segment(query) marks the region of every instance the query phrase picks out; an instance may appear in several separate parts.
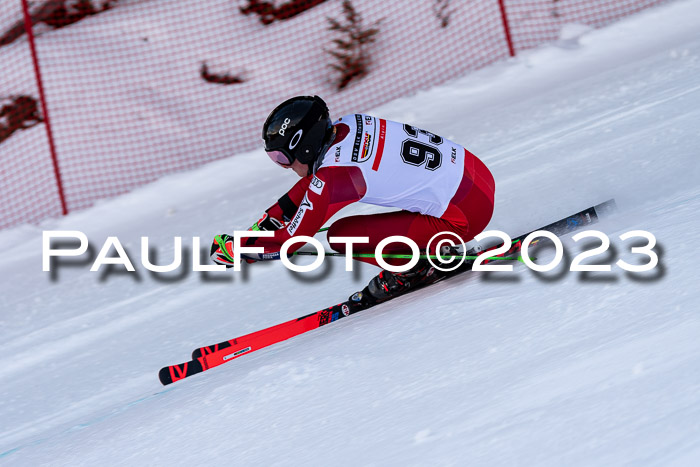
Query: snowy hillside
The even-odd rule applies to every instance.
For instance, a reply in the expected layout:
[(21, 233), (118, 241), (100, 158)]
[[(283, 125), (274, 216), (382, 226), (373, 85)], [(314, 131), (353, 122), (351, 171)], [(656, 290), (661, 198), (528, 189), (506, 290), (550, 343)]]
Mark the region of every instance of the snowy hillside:
[[(149, 236), (160, 264), (171, 262), (175, 235), (191, 250), (193, 236), (201, 237), (204, 251), (214, 233), (246, 228), (296, 180), (291, 172), (278, 169), (259, 150), (214, 163), (193, 172), (179, 174), (61, 219), (0, 232), (0, 465), (554, 465), (697, 465), (700, 461), (700, 320), (695, 251), (700, 225), (700, 125), (700, 0), (682, 0), (638, 15), (608, 28), (579, 35), (573, 25), (563, 40), (437, 88), (369, 110), (373, 114), (414, 124), (464, 144), (491, 168), (497, 181), (496, 212), (489, 227), (517, 235), (609, 198), (617, 199), (620, 213), (596, 225), (612, 239), (611, 253), (596, 259), (614, 265), (611, 273), (580, 274), (559, 269), (539, 275), (518, 264), (512, 273), (462, 276), (256, 353), (163, 389), (156, 378), (159, 367), (186, 360), (192, 349), (263, 328), (336, 303), (363, 286), (378, 271), (360, 264), (357, 273), (345, 273), (342, 259), (328, 259), (320, 272), (295, 276), (278, 263), (256, 264), (239, 273), (193, 273), (190, 259), (175, 275), (151, 274), (140, 263), (140, 236)], [(89, 256), (63, 260), (53, 273), (41, 272), (41, 230), (81, 230), (89, 236), (93, 260), (108, 236), (119, 237), (138, 272), (127, 273), (121, 268), (91, 273)], [(627, 274), (613, 264), (620, 258), (630, 263), (643, 262), (618, 235), (640, 228), (656, 235), (660, 265), (649, 274)], [(369, 205), (342, 210), (339, 216), (376, 210)], [(565, 238), (568, 262), (581, 247)], [(548, 262), (552, 252), (542, 252), (537, 261)]]
[[(369, 102), (384, 102), (506, 57), (508, 51), (496, 2), (480, 2), (456, 5), (450, 30), (441, 30), (431, 11), (432, 2), (416, 2), (412, 8), (399, 8), (396, 0), (392, 14), (387, 15), (385, 3), (368, 0), (354, 0), (367, 24), (384, 17), (381, 40), (371, 48), (374, 64), (369, 76), (339, 93), (335, 87), (326, 51), (335, 36), (328, 31), (327, 17), (342, 18), (340, 1), (326, 2), (291, 20), (264, 27), (255, 17), (240, 15), (237, 0), (211, 0), (195, 2), (120, 0), (115, 8), (62, 29), (39, 32), (37, 44), (69, 212), (91, 206), (94, 200), (121, 194), (163, 176), (259, 147), (260, 123), (281, 99), (300, 94), (320, 94), (339, 115), (366, 109)], [(39, 126), (17, 133), (0, 147), (0, 155), (9, 168), (0, 187), (0, 227), (12, 225), (18, 220), (33, 221), (60, 214), (45, 128)], [(8, 65), (0, 76), (0, 94), (37, 94), (29, 50), (24, 39), (0, 48), (0, 60)], [(245, 82), (230, 87), (206, 83), (199, 74), (203, 62), (215, 72), (242, 76)], [(19, 10), (0, 5), (0, 32), (22, 17)], [(430, 55), (429, 66), (415, 67), (416, 61)], [(461, 54), (458, 63), (444, 67), (457, 51)]]

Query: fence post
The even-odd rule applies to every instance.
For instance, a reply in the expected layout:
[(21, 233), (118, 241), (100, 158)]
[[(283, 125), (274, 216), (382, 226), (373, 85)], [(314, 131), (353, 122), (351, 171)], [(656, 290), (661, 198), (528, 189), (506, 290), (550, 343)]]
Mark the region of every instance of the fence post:
[(512, 40), (511, 33), (504, 2), (506, 0), (499, 0), (499, 3), (501, 14), (503, 24), (507, 43), (509, 51), (510, 56), (513, 57), (515, 56), (515, 53)]
[(50, 152), (52, 160), (63, 215), (68, 214), (64, 193), (62, 180), (58, 163), (53, 137), (43, 85), (38, 59), (32, 27), (32, 19), (29, 12), (28, 1), (22, 0), (22, 4), (25, 29), (28, 38), (40, 99), (44, 121), (48, 138)]

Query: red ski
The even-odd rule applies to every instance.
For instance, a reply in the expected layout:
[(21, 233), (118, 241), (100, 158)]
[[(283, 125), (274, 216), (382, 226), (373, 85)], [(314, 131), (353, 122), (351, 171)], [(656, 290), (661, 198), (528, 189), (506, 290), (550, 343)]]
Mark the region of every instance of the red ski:
[(223, 342), (215, 345), (197, 349), (193, 353), (194, 357), (191, 361), (162, 368), (159, 373), (159, 378), (162, 384), (166, 385), (225, 363), (248, 353), (255, 351), (314, 329), (369, 307), (358, 308), (346, 301), (320, 311), (246, 335)]
[[(320, 311), (236, 338), (213, 345), (196, 349), (193, 353), (191, 361), (165, 367), (160, 370), (159, 379), (164, 386), (235, 359), (241, 356), (272, 345), (345, 317), (372, 307), (372, 305), (361, 305), (357, 302), (349, 300)], [(596, 223), (600, 215), (615, 209), (614, 199), (587, 209), (536, 230), (546, 230), (558, 235), (563, 235), (590, 225)], [(507, 257), (520, 251), (521, 245), (528, 232), (514, 239), (510, 249), (500, 256)], [(463, 267), (442, 278), (446, 278), (471, 270), (471, 264), (466, 261)]]

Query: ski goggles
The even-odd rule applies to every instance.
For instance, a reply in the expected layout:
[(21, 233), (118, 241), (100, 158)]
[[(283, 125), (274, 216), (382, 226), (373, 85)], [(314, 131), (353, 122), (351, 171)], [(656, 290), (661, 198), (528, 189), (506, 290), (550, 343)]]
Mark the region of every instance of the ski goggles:
[(293, 159), (289, 156), (281, 151), (274, 150), (276, 151), (266, 151), (267, 154), (273, 162), (283, 167), (288, 167), (292, 165)]

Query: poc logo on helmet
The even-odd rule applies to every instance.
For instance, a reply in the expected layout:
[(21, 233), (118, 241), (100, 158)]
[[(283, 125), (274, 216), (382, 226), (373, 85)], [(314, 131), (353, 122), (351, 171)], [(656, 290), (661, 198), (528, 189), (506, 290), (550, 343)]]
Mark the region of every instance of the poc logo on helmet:
[(291, 123), (291, 120), (289, 118), (285, 118), (285, 119), (278, 133), (279, 134), (283, 136), (285, 135), (285, 131), (290, 123)]

